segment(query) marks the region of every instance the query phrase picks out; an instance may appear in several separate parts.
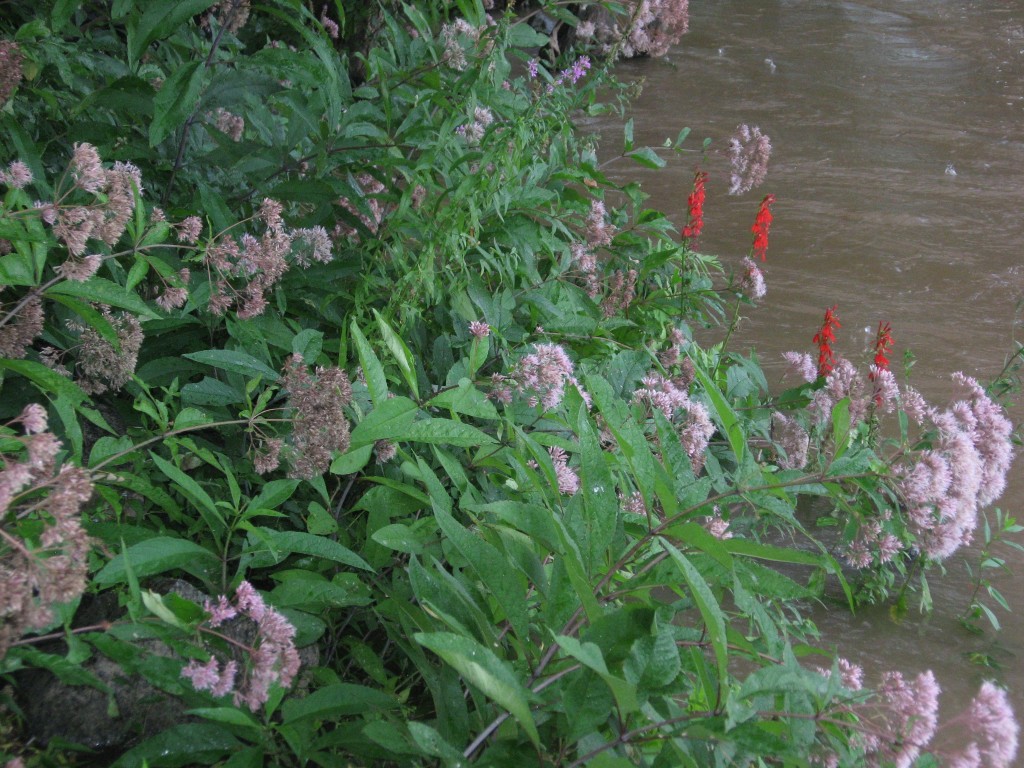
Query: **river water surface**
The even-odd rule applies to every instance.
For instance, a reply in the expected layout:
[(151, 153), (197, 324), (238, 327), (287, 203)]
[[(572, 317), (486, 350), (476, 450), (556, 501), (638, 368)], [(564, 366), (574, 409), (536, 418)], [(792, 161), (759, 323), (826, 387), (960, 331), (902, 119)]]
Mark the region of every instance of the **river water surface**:
[[(1016, 306), (1024, 291), (1024, 3), (941, 0), (870, 0), (864, 3), (819, 1), (691, 0), (690, 31), (666, 59), (628, 62), (617, 67), (621, 80), (644, 80), (643, 93), (632, 105), (637, 144), (660, 145), (684, 126), (692, 128), (688, 155), (672, 158), (663, 171), (649, 172), (621, 159), (607, 169), (623, 178), (641, 178), (654, 207), (668, 212), (679, 227), (686, 223), (686, 200), (697, 164), (711, 173), (700, 250), (718, 255), (730, 270), (749, 250), (751, 224), (760, 199), (768, 191), (778, 196), (765, 271), (769, 293), (731, 343), (732, 349), (756, 348), (770, 376), (783, 375), (782, 350), (814, 351), (811, 341), (828, 306), (837, 305), (842, 325), (836, 351), (860, 361), (879, 321), (891, 322), (896, 342), (895, 371), (908, 348), (917, 357), (911, 380), (932, 402), (942, 404), (950, 393), (949, 374), (960, 369), (986, 383), (1000, 371), (1013, 346)], [(1009, 685), (1019, 720), (1024, 721), (1024, 555), (1002, 548), (1015, 573), (997, 582), (1014, 611), (1008, 614), (989, 601), (1003, 624), (1003, 632), (972, 636), (957, 623), (972, 588), (961, 554), (976, 562), (976, 552), (959, 553), (947, 561), (948, 575), (931, 579), (935, 610), (928, 618), (914, 612), (900, 625), (889, 620), (886, 608), (861, 610), (855, 617), (835, 609), (814, 614), (826, 644), (865, 666), (870, 683), (885, 669), (934, 670), (944, 690), (943, 711), (958, 712), (986, 677)], [(774, 149), (765, 185), (745, 195), (728, 197), (727, 139), (740, 122), (758, 126), (771, 137)], [(1020, 520), (1023, 516), (1024, 479), (1018, 459), (1000, 507)], [(604, 157), (621, 148), (621, 124), (604, 119), (598, 124)], [(994, 659), (1000, 667), (989, 669), (970, 660), (977, 653)], [(706, 157), (700, 150), (705, 136), (714, 140)], [(1024, 418), (1024, 409), (1014, 408), (1014, 421)]]

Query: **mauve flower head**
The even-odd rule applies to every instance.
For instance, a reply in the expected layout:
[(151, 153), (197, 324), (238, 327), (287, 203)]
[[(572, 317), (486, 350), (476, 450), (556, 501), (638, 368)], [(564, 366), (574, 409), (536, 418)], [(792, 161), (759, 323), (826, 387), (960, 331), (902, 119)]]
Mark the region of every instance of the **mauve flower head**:
[(766, 296), (766, 286), (764, 276), (762, 271), (750, 257), (745, 257), (742, 261), (743, 272), (737, 281), (736, 286), (737, 290), (752, 301), (758, 301)]
[(226, 134), (233, 142), (240, 142), (244, 133), (245, 127), (245, 119), (219, 106), (214, 113), (215, 127), (220, 132)]
[(26, 433), (31, 434), (38, 434), (46, 431), (48, 424), (48, 417), (46, 409), (37, 403), (32, 403), (24, 407), (19, 418)]
[(627, 497), (620, 492), (619, 496), (619, 500), (622, 511), (630, 514), (639, 515), (646, 515), (646, 506), (642, 494), (638, 491), (634, 491)]
[(16, 160), (9, 164), (7, 171), (0, 171), (0, 182), (14, 189), (21, 189), (31, 183), (33, 179), (32, 173), (28, 166), (24, 163)]
[(771, 435), (779, 450), (777, 461), (778, 466), (783, 469), (798, 469), (804, 467), (807, 462), (810, 439), (808, 433), (796, 419), (788, 416), (781, 412), (774, 412), (772, 416)]
[(397, 454), (397, 446), (391, 440), (379, 440), (374, 443), (374, 451), (377, 461), (382, 464), (390, 462)]
[(517, 364), (515, 377), (520, 390), (531, 390), (535, 394), (530, 400), (541, 403), (546, 410), (556, 407), (562, 402), (566, 383), (572, 383), (577, 387), (586, 401), (587, 397), (574, 377), (574, 366), (564, 348), (555, 344), (536, 344), (534, 352), (523, 357)]
[(759, 127), (740, 124), (730, 139), (728, 152), (730, 160), (731, 172), (729, 195), (743, 194), (760, 185), (766, 179), (768, 162), (770, 158), (772, 149), (770, 138), (761, 132)]
[(99, 193), (106, 183), (106, 173), (103, 168), (101, 159), (95, 147), (87, 143), (75, 143), (70, 169), (76, 186), (85, 191), (92, 193)]
[(4, 105), (21, 81), (23, 76), (23, 56), (17, 43), (10, 40), (0, 40), (0, 106)]
[(601, 303), (602, 314), (606, 319), (627, 311), (635, 296), (635, 289), (639, 271), (631, 269), (627, 271), (615, 270), (608, 279), (608, 293)]
[(982, 685), (978, 693), (972, 701), (969, 709), (970, 729), (975, 738), (983, 764), (992, 768), (1010, 768), (1014, 763), (1018, 750), (1019, 727), (1006, 692), (987, 680)]
[(189, 216), (180, 223), (177, 228), (177, 240), (182, 243), (193, 244), (197, 243), (203, 231), (203, 222), (201, 218), (197, 216)]
[(487, 323), (482, 321), (471, 321), (468, 326), (469, 333), (474, 337), (478, 339), (482, 339), (488, 337), (490, 332), (490, 329)]
[(605, 246), (610, 244), (615, 233), (615, 227), (606, 221), (606, 210), (603, 202), (599, 200), (592, 200), (589, 214), (586, 221), (586, 238), (588, 245), (592, 247)]
[(56, 273), (64, 279), (74, 282), (85, 282), (95, 275), (102, 263), (102, 257), (97, 254), (90, 254), (80, 258), (72, 256), (55, 268)]
[(730, 523), (722, 518), (719, 508), (715, 506), (713, 515), (706, 517), (704, 522), (704, 526), (709, 533), (717, 539), (724, 540), (732, 538), (733, 534), (729, 531)]
[(667, 378), (655, 372), (651, 372), (641, 380), (642, 386), (635, 390), (632, 397), (632, 402), (639, 403), (653, 409), (660, 410), (667, 419), (671, 420), (674, 416), (677, 409), (685, 409), (690, 403), (689, 395), (685, 388), (680, 387), (675, 380)]
[(579, 477), (575, 470), (568, 466), (568, 457), (564, 450), (556, 446), (550, 446), (549, 453), (555, 470), (559, 492), (564, 495), (572, 495), (579, 491), (580, 484)]
[(899, 397), (899, 388), (894, 374), (887, 368), (880, 368), (873, 364), (869, 367), (869, 381), (873, 382), (874, 389), (872, 395), (873, 402), (886, 413), (890, 413), (895, 410)]
[(208, 622), (211, 627), (216, 627), (223, 623), (237, 617), (237, 611), (228, 601), (227, 596), (221, 595), (216, 603), (206, 599), (204, 606), (204, 610), (211, 615)]
[(324, 5), (321, 12), (320, 18), (320, 22), (331, 39), (338, 40), (340, 33), (340, 29), (337, 23), (327, 15), (328, 6)]
[(679, 432), (679, 440), (691, 461), (695, 474), (699, 474), (704, 464), (705, 454), (710, 440), (716, 429), (705, 406), (701, 403), (691, 400), (686, 407), (688, 415), (686, 426)]
[(197, 690), (210, 690), (217, 686), (221, 678), (219, 664), (215, 657), (211, 657), (205, 664), (192, 659), (181, 671), (181, 676), (192, 681), (193, 687)]
[(793, 351), (782, 352), (782, 357), (786, 360), (789, 366), (789, 372), (794, 374), (807, 383), (813, 383), (818, 377), (816, 365), (810, 354)]

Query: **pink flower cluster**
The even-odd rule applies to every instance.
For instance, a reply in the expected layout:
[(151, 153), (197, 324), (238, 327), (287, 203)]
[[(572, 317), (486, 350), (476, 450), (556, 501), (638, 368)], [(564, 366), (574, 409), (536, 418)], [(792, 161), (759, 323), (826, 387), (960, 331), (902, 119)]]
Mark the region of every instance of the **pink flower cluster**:
[[(0, 524), (0, 659), (9, 645), (27, 631), (44, 628), (54, 620), (54, 606), (74, 600), (85, 591), (91, 542), (81, 523), (81, 510), (92, 494), (92, 483), (86, 470), (69, 465), (58, 465), (56, 459), (62, 444), (48, 429), (46, 409), (37, 404), (30, 404), (2, 430), (9, 447), (0, 457), (0, 521), (23, 521), (30, 516), (39, 523), (38, 530), (22, 525), (16, 530)], [(24, 434), (17, 437), (10, 428), (19, 422)]]
[[(266, 226), (260, 238), (248, 233), (237, 239), (226, 234), (210, 242), (204, 253), (204, 261), (207, 271), (215, 275), (208, 307), (215, 314), (222, 314), (234, 305), (238, 307), (238, 318), (249, 319), (261, 315), (267, 306), (266, 293), (278, 283), (290, 267), (290, 259), (300, 266), (308, 266), (311, 262), (328, 263), (333, 257), (330, 237), (321, 226), (288, 230), (281, 219), (282, 206), (272, 199), (264, 199), (254, 217)], [(192, 237), (197, 224), (186, 219), (182, 224), (181, 236)], [(243, 284), (237, 287), (232, 281)]]
[(743, 194), (760, 185), (765, 180), (772, 147), (769, 137), (761, 132), (759, 127), (740, 124), (729, 141), (728, 153), (731, 169), (729, 195)]
[[(579, 80), (583, 78), (589, 70), (591, 66), (591, 60), (586, 56), (580, 56), (570, 67), (561, 71), (555, 80), (547, 85), (547, 93), (552, 93), (567, 82), (572, 85), (576, 84)], [(531, 77), (536, 77), (536, 63), (530, 69)]]
[(634, 391), (632, 401), (662, 412), (669, 421), (673, 420), (678, 410), (686, 413), (686, 421), (679, 426), (679, 439), (691, 461), (695, 472), (699, 472), (704, 463), (704, 456), (709, 442), (716, 429), (705, 406), (689, 397), (688, 390), (690, 380), (685, 376), (669, 378), (652, 371), (642, 379), (643, 386)]
[(976, 380), (957, 372), (953, 377), (957, 392), (952, 403), (944, 409), (928, 408), (918, 423), (926, 432), (934, 431), (936, 436), (931, 446), (911, 455), (912, 463), (906, 464), (900, 473), (899, 489), (907, 509), (910, 529), (922, 550), (931, 558), (941, 560), (972, 540), (979, 510), (997, 500), (1005, 490), (1007, 474), (1013, 458), (1012, 425), (1001, 407), (992, 401)]
[(688, 30), (688, 0), (633, 0), (624, 4), (624, 17), (630, 21), (628, 27), (623, 29), (615, 19), (606, 13), (600, 13), (579, 25), (578, 35), (585, 39), (593, 39), (597, 45), (597, 52), (603, 56), (610, 54), (621, 40), (621, 54), (627, 58), (642, 56), (660, 57), (666, 55), (671, 47), (677, 43)]
[(490, 109), (483, 107), (478, 107), (474, 108), (473, 122), (461, 125), (456, 128), (456, 133), (466, 139), (467, 143), (474, 146), (479, 144), (485, 134), (487, 127), (491, 125), (494, 121), (494, 116)]
[(564, 495), (573, 495), (578, 492), (580, 485), (580, 480), (576, 470), (568, 466), (568, 456), (564, 450), (556, 446), (551, 446), (548, 450), (550, 456), (555, 470), (559, 492)]
[(301, 664), (294, 642), (295, 629), (282, 614), (266, 605), (261, 595), (247, 581), (242, 581), (236, 591), (234, 606), (222, 595), (216, 604), (208, 601), (204, 607), (210, 617), (205, 624), (212, 629), (241, 615), (256, 623), (256, 637), (253, 647), (242, 646), (249, 657), (249, 669), (241, 684), (237, 685), (239, 670), (237, 662), (231, 659), (222, 665), (213, 655), (205, 664), (193, 659), (182, 669), (181, 676), (191, 680), (195, 690), (207, 690), (216, 698), (232, 693), (235, 706), (244, 704), (252, 711), (258, 711), (268, 700), (270, 687), (275, 682), (285, 688), (290, 686)]
[(750, 257), (744, 257), (741, 263), (743, 270), (736, 282), (736, 289), (750, 300), (755, 302), (761, 300), (766, 294), (766, 285), (764, 276), (762, 271)]
[[(384, 217), (384, 205), (376, 196), (385, 191), (386, 187), (381, 181), (365, 170), (356, 177), (360, 198), (357, 202), (345, 197), (338, 200), (338, 205), (357, 219), (372, 234), (377, 234)], [(339, 222), (336, 226), (333, 233), (336, 238), (350, 237), (358, 241), (362, 237), (357, 229), (344, 222)]]
[(529, 392), (529, 403), (533, 406), (539, 404), (545, 409), (552, 409), (560, 404), (564, 396), (566, 383), (575, 386), (589, 407), (589, 396), (574, 376), (574, 365), (563, 347), (556, 344), (545, 343), (535, 345), (535, 351), (521, 358), (510, 377), (502, 377), (496, 381), (500, 389), (492, 395), (501, 402), (507, 402), (511, 399), (507, 384), (511, 381), (519, 391)]
[[(849, 411), (851, 424), (857, 424), (866, 418), (873, 407), (885, 412), (893, 412), (899, 399), (899, 389), (892, 371), (870, 366), (867, 374), (862, 376), (850, 361), (836, 356), (833, 367), (825, 377), (825, 387), (816, 391), (809, 408), (818, 424), (828, 424), (833, 407), (841, 400), (849, 398)], [(786, 353), (792, 356), (791, 363), (797, 364), (804, 358), (796, 357), (797, 353)]]
[(288, 394), (288, 405), (292, 412), (292, 463), (291, 477), (310, 479), (326, 471), (335, 451), (345, 453), (350, 443), (350, 428), (342, 408), (350, 403), (352, 394), (351, 384), (346, 373), (337, 367), (316, 367), (315, 377), (310, 375), (301, 356), (295, 353), (286, 362), (282, 383)]
[[(883, 673), (881, 684), (873, 697), (858, 696), (840, 704), (835, 713), (853, 716), (854, 744), (864, 751), (864, 764), (870, 768), (886, 766), (909, 768), (927, 751), (952, 768), (1010, 768), (1018, 752), (1019, 727), (1005, 691), (986, 680), (964, 712), (940, 724), (939, 717), (940, 688), (931, 670), (920, 673), (911, 681), (897, 671)], [(837, 665), (843, 686), (853, 693), (862, 693), (864, 672), (859, 666), (839, 657)], [(970, 740), (965, 747), (951, 748), (943, 745), (963, 732), (970, 734)], [(838, 766), (838, 758), (834, 753), (815, 757), (815, 761), (826, 766)], [(828, 678), (832, 670), (818, 670)]]

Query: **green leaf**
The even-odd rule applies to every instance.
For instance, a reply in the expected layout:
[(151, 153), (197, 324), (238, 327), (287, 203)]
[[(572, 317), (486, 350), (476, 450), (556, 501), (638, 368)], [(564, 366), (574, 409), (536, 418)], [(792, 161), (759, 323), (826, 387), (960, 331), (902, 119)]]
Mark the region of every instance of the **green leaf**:
[(185, 714), (201, 717), (212, 721), (255, 730), (260, 730), (263, 726), (250, 715), (243, 711), (234, 707), (212, 707), (187, 710)]
[(665, 539), (659, 537), (659, 541), (675, 562), (688, 586), (705, 624), (717, 662), (719, 682), (718, 687), (718, 696), (724, 699), (728, 690), (726, 683), (728, 679), (728, 655), (725, 617), (710, 587), (692, 563)]
[(219, 558), (203, 546), (184, 539), (158, 536), (128, 547), (123, 554), (115, 556), (95, 577), (95, 582), (100, 586), (110, 586), (126, 580), (129, 562), (132, 571), (137, 578), (144, 578), (175, 569), (181, 569), (204, 580), (208, 579), (210, 574), (219, 571), (221, 562)]
[(351, 334), (356, 346), (357, 355), (363, 372), (371, 399), (376, 407), (380, 407), (387, 399), (388, 389), (387, 380), (380, 362), (373, 350), (357, 325), (354, 320), (351, 324)]
[(404, 440), (419, 408), (416, 403), (406, 397), (394, 397), (375, 402), (375, 406), (351, 432), (351, 446), (355, 448), (372, 444), (381, 439)]
[(647, 168), (656, 169), (662, 168), (666, 165), (666, 161), (660, 157), (654, 149), (650, 147), (642, 147), (626, 153), (626, 156), (631, 158), (639, 164)]
[(182, 405), (188, 405), (214, 407), (221, 406), (221, 407), (243, 402), (245, 397), (243, 390), (208, 376), (199, 381), (187, 384), (181, 389)]
[(737, 538), (731, 538), (719, 541), (721, 545), (730, 553), (743, 555), (769, 561), (825, 567), (829, 567), (828, 560), (820, 555), (810, 552), (758, 543), (749, 539)]
[(515, 633), (521, 638), (527, 638), (528, 624), (526, 606), (525, 584), (515, 569), (509, 567), (502, 553), (496, 548), (458, 523), (452, 515), (450, 498), (429, 466), (420, 457), (419, 469), (428, 489), (435, 517), (441, 530), (470, 565), (497, 601), (497, 607), (504, 612)]
[(106, 693), (110, 691), (109, 687), (91, 672), (80, 664), (73, 663), (64, 656), (43, 652), (30, 646), (16, 646), (9, 649), (5, 659), (9, 663), (18, 660), (35, 667), (47, 670), (53, 674), (63, 683), (70, 686), (88, 686)]
[(419, 442), (464, 447), (469, 447), (495, 444), (496, 440), (479, 429), (468, 424), (440, 418), (434, 418), (415, 422), (404, 432), (403, 441)]
[(748, 452), (742, 428), (736, 414), (717, 387), (700, 365), (695, 361), (694, 370), (695, 376), (712, 403), (720, 424), (725, 433), (738, 464), (743, 465)]
[(395, 523), (383, 527), (373, 532), (371, 536), (372, 540), (389, 549), (410, 554), (421, 554), (424, 550), (422, 536), (417, 535), (410, 527), (403, 524)]
[(850, 409), (850, 398), (843, 398), (834, 405), (831, 413), (834, 450), (833, 462), (842, 457), (849, 445), (849, 437), (851, 428)]
[(449, 743), (433, 728), (423, 723), (415, 721), (409, 721), (407, 725), (411, 736), (420, 749), (428, 755), (443, 758), (448, 764), (460, 762), (464, 759), (462, 753)]
[(113, 764), (111, 768), (181, 768), (198, 764), (209, 764), (225, 758), (242, 745), (227, 729), (213, 723), (197, 723), (176, 725), (147, 740), (125, 753)]
[(219, 539), (225, 531), (226, 523), (217, 505), (205, 490), (192, 478), (173, 464), (164, 459), (155, 453), (150, 452), (151, 458), (161, 472), (176, 484), (181, 493), (196, 507), (215, 536)]
[(373, 312), (379, 329), (388, 348), (399, 367), (413, 395), (418, 395), (418, 387), (415, 366), (415, 361), (411, 352), (406, 344), (395, 332), (383, 317), (374, 308)]
[(393, 695), (365, 686), (347, 683), (336, 683), (318, 689), (304, 698), (290, 698), (282, 705), (281, 712), (283, 722), (288, 725), (305, 720), (328, 720), (333, 721), (345, 716), (362, 715), (399, 708), (401, 704)]
[(488, 648), (467, 637), (445, 632), (416, 633), (413, 638), (420, 644), (436, 653), (458, 672), (464, 679), (507, 710), (520, 724), (536, 747), (540, 748), (540, 741), (529, 703), (529, 693), (506, 662), (500, 659)]
[(341, 455), (334, 459), (330, 467), (330, 473), (340, 475), (349, 475), (354, 474), (362, 470), (369, 462), (372, 456), (374, 447), (373, 442), (360, 447), (354, 448), (350, 448), (346, 453)]
[(143, 4), (146, 9), (139, 21), (129, 25), (127, 39), (127, 49), (130, 66), (134, 70), (145, 49), (154, 41), (168, 37), (192, 17), (207, 10), (217, 0), (177, 0), (173, 3), (147, 3)]
[(66, 24), (77, 7), (81, 4), (81, 0), (58, 0), (54, 4), (50, 16), (50, 26), (54, 35), (59, 35)]
[(154, 615), (166, 623), (183, 629), (187, 627), (170, 608), (163, 604), (163, 600), (161, 595), (150, 590), (143, 590), (141, 594), (143, 605)]
[(536, 48), (548, 45), (551, 41), (549, 37), (538, 32), (528, 25), (521, 23), (511, 25), (509, 32), (509, 42), (513, 47), (522, 48)]
[(184, 123), (197, 108), (202, 91), (205, 68), (201, 60), (196, 60), (185, 64), (175, 71), (164, 83), (153, 99), (153, 117), (149, 131), (150, 147), (156, 147), (174, 130)]
[(160, 315), (148, 306), (143, 299), (136, 294), (128, 291), (120, 285), (102, 277), (95, 276), (84, 282), (66, 281), (55, 284), (46, 290), (45, 295), (56, 298), (58, 296), (69, 296), (83, 298), (88, 301), (128, 310), (142, 319), (160, 319)]
[(277, 531), (263, 526), (250, 531), (247, 552), (254, 555), (251, 567), (267, 567), (278, 564), (291, 554), (298, 553), (325, 559), (359, 569), (370, 571), (374, 570), (362, 558), (336, 541), (325, 537), (298, 531)]
[(272, 573), (272, 577), (280, 582), (271, 592), (271, 602), (275, 605), (284, 608), (296, 608), (313, 613), (318, 613), (323, 610), (366, 605), (372, 601), (369, 589), (355, 574), (345, 572), (336, 574), (330, 581), (318, 574), (305, 570), (276, 571)]
[(301, 356), (304, 362), (308, 364), (315, 364), (322, 350), (324, 334), (320, 331), (309, 329), (305, 329), (296, 334), (292, 341), (292, 352)]
[(581, 409), (578, 423), (581, 463), (581, 487), (583, 499), (583, 522), (586, 532), (585, 539), (581, 543), (590, 571), (600, 568), (615, 531), (619, 507), (614, 491), (614, 484), (605, 460), (605, 454), (600, 445), (598, 436), (585, 409)]
[(279, 374), (268, 366), (264, 362), (245, 352), (230, 350), (218, 350), (212, 349), (181, 355), (188, 359), (211, 366), (215, 368), (241, 374), (248, 377), (261, 377), (269, 381), (276, 381), (280, 378)]
[(250, 500), (247, 509), (276, 509), (291, 497), (301, 481), (294, 479), (278, 479), (262, 484), (259, 494)]
[(461, 378), (455, 388), (447, 389), (428, 401), (427, 405), (442, 408), (447, 408), (457, 413), (481, 419), (495, 420), (499, 418), (498, 412), (492, 401), (467, 378)]
[(43, 364), (28, 360), (17, 360), (6, 358), (0, 358), (0, 368), (5, 368), (21, 375), (33, 382), (40, 391), (47, 395), (54, 394), (67, 400), (74, 406), (79, 406), (88, 399), (86, 393), (76, 384)]
[(569, 636), (560, 635), (555, 638), (557, 643), (571, 656), (598, 674), (601, 678), (610, 688), (623, 715), (627, 715), (639, 709), (639, 705), (635, 687), (624, 680), (610, 673), (599, 646), (591, 642), (581, 642), (577, 639)]

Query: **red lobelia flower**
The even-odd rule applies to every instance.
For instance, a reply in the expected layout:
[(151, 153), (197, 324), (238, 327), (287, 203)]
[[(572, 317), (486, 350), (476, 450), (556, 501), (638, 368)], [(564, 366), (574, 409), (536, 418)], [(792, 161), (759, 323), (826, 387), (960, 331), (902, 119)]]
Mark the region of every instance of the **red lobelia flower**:
[(834, 330), (841, 327), (836, 313), (837, 304), (826, 310), (823, 324), (820, 331), (813, 337), (813, 341), (818, 347), (819, 352), (818, 363), (818, 375), (822, 377), (827, 376), (832, 370), (836, 361), (832, 348), (832, 344), (835, 340)]
[(687, 226), (683, 230), (681, 235), (685, 238), (695, 238), (699, 236), (703, 227), (703, 209), (706, 196), (705, 186), (709, 173), (699, 170), (695, 173), (692, 193), (687, 197), (689, 217)]
[[(874, 366), (880, 371), (889, 369), (890, 360), (888, 356), (891, 352), (894, 342), (891, 332), (891, 325), (887, 322), (884, 323), (880, 321), (874, 347), (875, 354), (874, 359)], [(873, 372), (870, 376), (872, 380), (876, 377)]]
[(762, 261), (766, 261), (766, 253), (768, 246), (768, 234), (773, 218), (770, 209), (776, 198), (774, 194), (768, 194), (762, 200), (751, 229), (754, 235), (752, 250), (753, 254), (760, 257)]

